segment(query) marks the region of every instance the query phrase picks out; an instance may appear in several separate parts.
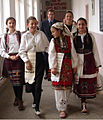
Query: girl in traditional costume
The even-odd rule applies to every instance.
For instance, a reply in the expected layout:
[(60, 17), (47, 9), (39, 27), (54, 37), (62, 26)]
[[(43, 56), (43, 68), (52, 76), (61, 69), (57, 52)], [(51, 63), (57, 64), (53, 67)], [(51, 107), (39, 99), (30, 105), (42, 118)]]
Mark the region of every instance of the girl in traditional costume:
[(77, 30), (77, 25), (74, 25), (73, 22), (73, 12), (69, 10), (68, 10), (65, 15), (63, 22), (64, 22), (64, 25), (71, 34), (75, 33)]
[(77, 70), (76, 79), (74, 87), (74, 91), (81, 99), (82, 112), (84, 113), (87, 112), (86, 105), (86, 99), (93, 98), (97, 97), (96, 96), (97, 82), (97, 75), (99, 70), (100, 64), (101, 66), (100, 61), (97, 48), (95, 41), (95, 40), (94, 36), (90, 33), (88, 33), (87, 24), (87, 23), (86, 19), (82, 18), (79, 18), (77, 22), (77, 31), (74, 35), (74, 40), (73, 38), (74, 46), (75, 48), (77, 53), (78, 59), (78, 63)]
[[(57, 22), (51, 26), (51, 30), (53, 37), (51, 40), (49, 48), (49, 66), (51, 70), (51, 77), (52, 85), (54, 89), (55, 93), (56, 107), (57, 109), (60, 113), (60, 117), (62, 118), (66, 117), (66, 110), (70, 93), (71, 92), (72, 84), (72, 80), (73, 72), (75, 73), (76, 72), (77, 60), (75, 49), (74, 50), (73, 43), (71, 41), (71, 35), (63, 25), (63, 23), (59, 22)], [(73, 71), (72, 70), (73, 67)]]
[(24, 79), (24, 63), (19, 56), (18, 53), (19, 48), (21, 40), (21, 36), (20, 32), (15, 30), (16, 22), (16, 21), (13, 17), (9, 17), (6, 21), (7, 29), (7, 33), (3, 35), (3, 36), (1, 40), (1, 46), (0, 50), (1, 52), (1, 56), (5, 58), (4, 63), (6, 67), (7, 73), (8, 71), (8, 76), (12, 84), (15, 96), (14, 106), (18, 106), (19, 111), (20, 110), (24, 110), (24, 108), (22, 98), (23, 89)]
[[(40, 115), (40, 110), (39, 108), (41, 95), (42, 89), (42, 83), (44, 72), (44, 63), (43, 56), (42, 52), (47, 52), (49, 45), (48, 39), (47, 38), (43, 32), (39, 30), (37, 30), (37, 26), (38, 22), (35, 17), (32, 16), (27, 19), (27, 23), (28, 31), (22, 35), (20, 48), (19, 50), (19, 54), (23, 61), (25, 62), (26, 70), (29, 70), (25, 72), (28, 72), (26, 73), (30, 72), (29, 73), (28, 75), (26, 74), (28, 79), (27, 79), (26, 83), (27, 82), (33, 86), (32, 90), (33, 98), (34, 101), (33, 102), (32, 107), (35, 108), (35, 113), (38, 115)], [(34, 75), (31, 80), (32, 73), (34, 73)], [(35, 55), (36, 52), (36, 57)], [(36, 63), (33, 63), (34, 62)]]

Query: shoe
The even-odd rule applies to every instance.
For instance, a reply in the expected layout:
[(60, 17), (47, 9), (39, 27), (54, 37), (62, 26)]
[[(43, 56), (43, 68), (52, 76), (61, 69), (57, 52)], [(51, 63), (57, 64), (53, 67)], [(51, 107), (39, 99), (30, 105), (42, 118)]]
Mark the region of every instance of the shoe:
[(61, 118), (65, 118), (66, 117), (66, 113), (63, 111), (61, 111), (59, 117)]
[(18, 106), (18, 99), (16, 97), (13, 104), (14, 106)]
[(33, 110), (35, 108), (36, 104), (33, 103), (32, 106)]
[(3, 76), (1, 76), (0, 79), (0, 81), (6, 78)]
[(48, 78), (48, 81), (51, 81), (51, 78)]
[(44, 79), (47, 79), (48, 77), (48, 75), (46, 75), (45, 74)]
[(83, 113), (87, 113), (86, 103), (84, 101), (81, 106), (82, 108), (81, 112)]
[(25, 109), (24, 104), (23, 106), (23, 101), (19, 100), (18, 104), (18, 108), (20, 112), (21, 111)]
[(35, 111), (35, 114), (39, 116), (41, 114), (40, 111)]
[(36, 115), (40, 115), (41, 114), (39, 108), (40, 107), (35, 106), (35, 113)]

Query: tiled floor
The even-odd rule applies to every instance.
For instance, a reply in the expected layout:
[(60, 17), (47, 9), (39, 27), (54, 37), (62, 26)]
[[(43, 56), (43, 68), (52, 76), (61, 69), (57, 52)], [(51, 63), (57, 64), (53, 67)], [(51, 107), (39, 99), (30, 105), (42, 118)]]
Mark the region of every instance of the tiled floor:
[[(1, 87), (0, 85), (0, 119), (59, 119), (59, 115), (57, 110), (56, 109), (55, 105), (54, 92), (52, 88), (51, 87), (51, 82), (46, 80), (44, 80), (43, 83), (43, 91), (41, 100), (40, 109), (42, 114), (39, 117), (35, 115), (34, 110), (31, 106), (32, 104), (32, 97), (31, 93), (25, 93), (25, 88), (24, 90), (23, 101), (24, 99), (24, 104), (26, 108), (24, 111), (18, 111), (18, 108), (13, 106), (13, 99), (14, 101), (13, 91), (11, 86), (9, 82), (7, 82)], [(103, 119), (103, 95), (97, 95), (97, 97), (96, 99), (88, 100), (87, 106), (88, 110), (88, 114), (84, 114), (80, 112), (81, 110), (80, 106), (80, 102), (79, 98), (72, 93), (70, 97), (70, 101), (67, 112), (67, 117), (66, 119), (99, 119)]]

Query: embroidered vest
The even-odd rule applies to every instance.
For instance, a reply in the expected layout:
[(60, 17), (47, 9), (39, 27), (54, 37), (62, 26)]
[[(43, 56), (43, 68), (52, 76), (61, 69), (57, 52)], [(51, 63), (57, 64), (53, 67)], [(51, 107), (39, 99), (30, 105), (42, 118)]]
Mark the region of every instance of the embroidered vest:
[(76, 35), (73, 40), (74, 46), (76, 50), (77, 53), (81, 53), (82, 54), (87, 53), (92, 51), (93, 47), (92, 39), (89, 33), (85, 35), (83, 39), (83, 41), (82, 43), (81, 36)]

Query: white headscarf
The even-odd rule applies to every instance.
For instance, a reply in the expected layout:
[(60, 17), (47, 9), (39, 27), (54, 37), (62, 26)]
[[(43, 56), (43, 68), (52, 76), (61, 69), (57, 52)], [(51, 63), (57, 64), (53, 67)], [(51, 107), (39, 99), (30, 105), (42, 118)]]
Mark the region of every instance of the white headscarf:
[(64, 25), (63, 22), (58, 22), (54, 23), (51, 27), (53, 27), (59, 29), (63, 31), (63, 35), (66, 36), (71, 36), (71, 34), (68, 30)]

